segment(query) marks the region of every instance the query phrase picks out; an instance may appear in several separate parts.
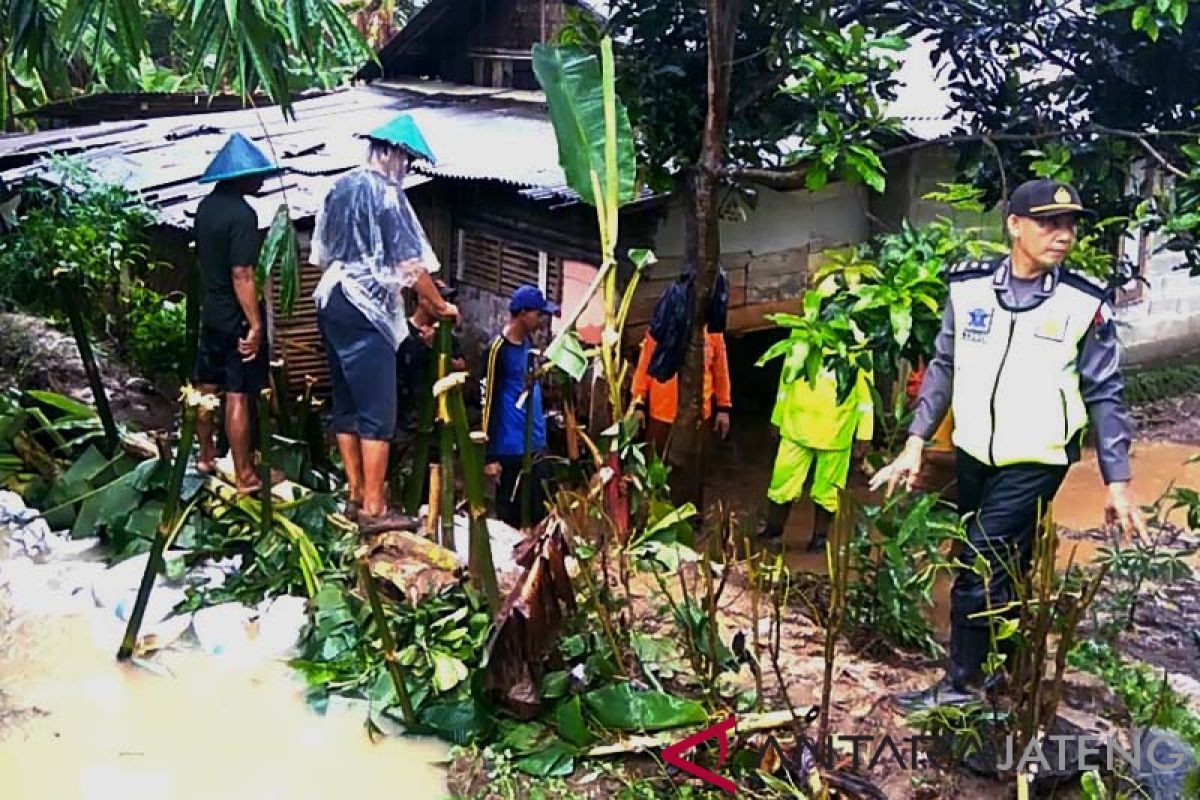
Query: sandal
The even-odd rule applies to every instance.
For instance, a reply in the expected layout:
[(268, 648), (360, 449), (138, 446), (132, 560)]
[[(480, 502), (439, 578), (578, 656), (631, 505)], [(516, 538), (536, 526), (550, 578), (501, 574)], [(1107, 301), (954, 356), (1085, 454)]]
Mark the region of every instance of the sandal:
[(399, 531), (416, 532), (419, 528), (419, 520), (389, 509), (379, 516), (369, 516), (360, 512), (358, 516), (359, 531), (363, 535), (369, 535), (389, 531)]

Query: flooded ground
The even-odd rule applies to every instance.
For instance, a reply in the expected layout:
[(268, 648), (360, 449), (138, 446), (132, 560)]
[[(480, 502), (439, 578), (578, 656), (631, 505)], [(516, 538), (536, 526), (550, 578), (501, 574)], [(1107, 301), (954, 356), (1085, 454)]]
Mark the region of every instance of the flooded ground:
[[(303, 701), (303, 688), (286, 664), (274, 660), (240, 665), (190, 649), (166, 651), (153, 659), (171, 674), (159, 675), (138, 667), (117, 665), (112, 655), (116, 641), (110, 628), (99, 630), (87, 616), (8, 611), (0, 593), (0, 797), (64, 800), (189, 800), (214, 797), (293, 800), (390, 794), (413, 800), (446, 796), (445, 774), (439, 763), (449, 750), (438, 742), (385, 740), (373, 743), (364, 730), (362, 709), (332, 710), (325, 718), (310, 712)], [(749, 516), (758, 513), (775, 451), (764, 424), (742, 424), (738, 437), (724, 446), (710, 469), (709, 501), (722, 500)], [(1200, 464), (1186, 464), (1198, 451), (1197, 445), (1141, 440), (1134, 447), (1135, 494), (1144, 504), (1155, 501), (1172, 483), (1200, 488)], [(1103, 520), (1104, 488), (1091, 452), (1070, 473), (1054, 509), (1059, 525), (1078, 530), (1096, 528)], [(792, 515), (785, 540), (789, 561), (797, 569), (823, 569), (824, 555), (803, 553), (811, 524), (811, 511), (802, 503)], [(1076, 547), (1075, 560), (1089, 560), (1101, 543), (1087, 538), (1065, 541), (1059, 559)], [(1181, 614), (1177, 645), (1188, 648), (1197, 617)], [(933, 617), (945, 623), (948, 585), (942, 585)], [(928, 676), (907, 675), (913, 685)]]
[(197, 800), (215, 798), (255, 800), (297, 800), (391, 795), (419, 800), (445, 797), (445, 771), (437, 764), (448, 755), (448, 747), (435, 741), (386, 739), (373, 744), (363, 728), (364, 710), (353, 708), (319, 717), (305, 706), (302, 687), (284, 662), (236, 663), (195, 650), (161, 652), (152, 659), (172, 676), (158, 675), (140, 667), (117, 664), (113, 630), (81, 615), (52, 617), (0, 611), (0, 795), (8, 800)]

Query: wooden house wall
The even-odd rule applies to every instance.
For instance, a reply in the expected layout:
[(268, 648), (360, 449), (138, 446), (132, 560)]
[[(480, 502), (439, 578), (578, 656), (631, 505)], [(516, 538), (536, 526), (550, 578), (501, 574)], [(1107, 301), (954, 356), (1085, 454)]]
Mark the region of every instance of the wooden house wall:
[[(471, 51), (490, 51), (495, 54), (528, 55), (533, 44), (554, 39), (566, 20), (566, 4), (560, 0), (493, 0), (489, 2), (455, 2), (451, 0), (436, 0), (447, 6), (442, 16), (404, 45), (399, 53), (391, 54), (384, 48), (382, 70), (385, 77), (426, 76), (463, 84), (477, 84)], [(512, 62), (514, 77), (513, 88), (537, 89), (529, 60), (520, 58)]]

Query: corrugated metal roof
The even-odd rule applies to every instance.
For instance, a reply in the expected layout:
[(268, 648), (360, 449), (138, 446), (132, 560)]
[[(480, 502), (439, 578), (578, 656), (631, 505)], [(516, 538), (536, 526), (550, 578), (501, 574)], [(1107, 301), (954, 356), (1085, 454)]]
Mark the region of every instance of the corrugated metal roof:
[(268, 151), (272, 148), (288, 171), (281, 179), (268, 180), (265, 197), (256, 200), (262, 223), (267, 224), (285, 187), (294, 219), (313, 217), (327, 189), (337, 176), (361, 163), (365, 146), (359, 135), (403, 112), (410, 113), (421, 127), (438, 160), (436, 166), (418, 165), (420, 173), (436, 178), (497, 181), (525, 189), (545, 189), (551, 196), (573, 197), (558, 164), (556, 140), (543, 106), (530, 100), (491, 96), (455, 96), (443, 91), (417, 91), (394, 84), (389, 88), (372, 86), (350, 89), (295, 104), (296, 120), (283, 121), (277, 109), (231, 111), (147, 120), (135, 123), (111, 123), (0, 138), (0, 178), (11, 185), (45, 169), (39, 163), (25, 164), (30, 158), (66, 152), (86, 161), (98, 174), (145, 194), (149, 200), (162, 208), (165, 223), (188, 229), (199, 201), (209, 190), (195, 182), (230, 132), (240, 131)]

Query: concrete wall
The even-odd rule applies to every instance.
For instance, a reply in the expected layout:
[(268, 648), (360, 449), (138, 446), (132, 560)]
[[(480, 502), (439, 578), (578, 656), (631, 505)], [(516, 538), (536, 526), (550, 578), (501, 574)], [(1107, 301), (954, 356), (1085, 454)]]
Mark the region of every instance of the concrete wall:
[(1186, 269), (1177, 269), (1184, 260), (1176, 254), (1164, 253), (1149, 258), (1145, 276), (1148, 282), (1139, 301), (1118, 307), (1117, 314), (1119, 333), (1123, 346), (1122, 359), (1124, 364), (1141, 366), (1200, 351), (1200, 277), (1191, 278)]
[[(866, 191), (861, 187), (835, 183), (816, 193), (804, 191), (780, 192), (761, 188), (757, 205), (742, 222), (723, 218), (720, 224), (722, 262), (730, 281), (729, 332), (735, 333), (764, 328), (763, 314), (794, 307), (806, 288), (811, 259), (823, 250), (861, 242), (869, 236)], [(679, 274), (684, 250), (683, 207), (678, 201), (672, 205), (657, 233), (653, 249), (660, 260), (642, 280), (630, 314), (627, 338), (639, 339), (660, 295)]]

